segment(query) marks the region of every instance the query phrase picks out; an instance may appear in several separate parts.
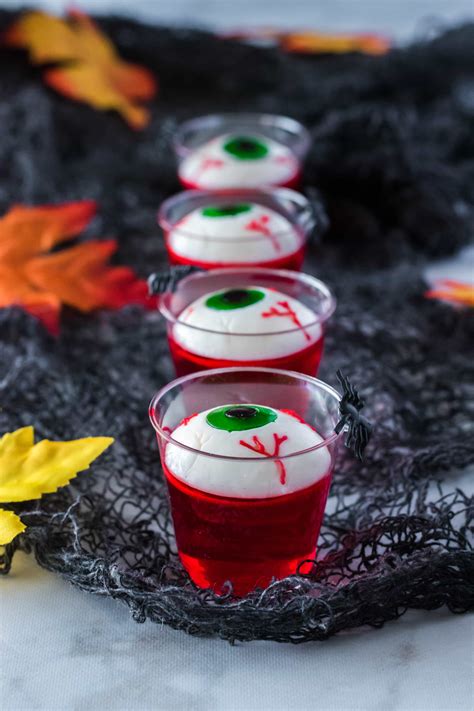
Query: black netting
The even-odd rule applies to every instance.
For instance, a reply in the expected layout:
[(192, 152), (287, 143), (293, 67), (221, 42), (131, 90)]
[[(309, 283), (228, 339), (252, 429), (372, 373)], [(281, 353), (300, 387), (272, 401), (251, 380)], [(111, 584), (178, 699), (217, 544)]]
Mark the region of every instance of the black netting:
[[(320, 560), (314, 576), (289, 578), (239, 601), (196, 590), (177, 561), (154, 434), (146, 416), (150, 396), (172, 376), (163, 326), (158, 315), (135, 308), (85, 317), (65, 311), (60, 339), (52, 340), (35, 320), (15, 309), (0, 311), (0, 431), (34, 423), (39, 438), (67, 439), (90, 435), (113, 435), (115, 445), (69, 487), (38, 502), (15, 505), (29, 529), (4, 554), (5, 571), (17, 546), (34, 552), (39, 563), (85, 590), (123, 600), (139, 622), (149, 618), (195, 634), (213, 634), (230, 640), (269, 639), (295, 642), (325, 638), (339, 631), (364, 624), (379, 625), (411, 608), (431, 609), (444, 605), (459, 613), (474, 606), (474, 557), (468, 541), (473, 527), (472, 499), (455, 485), (455, 474), (474, 461), (472, 380), (474, 313), (427, 300), (421, 274), (426, 258), (451, 253), (467, 241), (473, 228), (474, 142), (474, 26), (459, 28), (435, 40), (378, 59), (358, 56), (299, 58), (225, 42), (201, 33), (164, 30), (111, 19), (103, 23), (125, 56), (152, 67), (162, 84), (149, 129), (137, 136), (118, 118), (62, 99), (44, 87), (21, 53), (1, 52), (0, 208), (5, 209), (13, 202), (46, 202), (94, 197), (101, 205), (92, 233), (119, 237), (119, 260), (135, 267), (143, 276), (165, 266), (164, 248), (154, 220), (159, 201), (178, 188), (167, 142), (178, 119), (190, 114), (235, 108), (291, 113), (307, 122), (316, 139), (305, 173), (305, 187), (319, 186), (327, 203), (332, 224), (321, 246), (312, 245), (306, 268), (326, 280), (338, 295), (339, 305), (330, 329), (321, 377), (334, 384), (338, 366), (363, 390), (376, 429), (362, 465), (344, 454), (337, 469), (319, 545)], [(3, 13), (0, 28), (12, 18)]]

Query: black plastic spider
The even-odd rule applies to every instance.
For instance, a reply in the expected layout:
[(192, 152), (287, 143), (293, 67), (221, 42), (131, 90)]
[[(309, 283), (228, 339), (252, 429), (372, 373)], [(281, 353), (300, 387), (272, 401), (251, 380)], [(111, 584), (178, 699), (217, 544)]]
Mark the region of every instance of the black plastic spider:
[(369, 441), (372, 430), (372, 424), (359, 412), (365, 405), (364, 401), (359, 395), (357, 390), (343, 374), (339, 369), (336, 374), (338, 379), (341, 384), (343, 392), (339, 408), (342, 417), (335, 427), (335, 432), (339, 433), (346, 425), (350, 426), (346, 437), (345, 444), (347, 448), (352, 449), (358, 459), (362, 460), (363, 456), (363, 452)]
[(180, 266), (174, 266), (165, 271), (153, 273), (149, 276), (147, 281), (148, 285), (148, 290), (150, 295), (162, 294), (168, 291), (174, 291), (179, 281), (190, 274), (201, 270), (196, 267), (184, 265)]

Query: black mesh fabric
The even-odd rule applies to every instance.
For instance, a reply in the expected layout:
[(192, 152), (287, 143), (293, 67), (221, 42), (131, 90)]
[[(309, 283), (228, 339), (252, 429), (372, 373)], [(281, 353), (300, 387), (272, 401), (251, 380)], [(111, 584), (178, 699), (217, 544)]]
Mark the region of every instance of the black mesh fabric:
[[(285, 55), (275, 50), (252, 48), (195, 31), (159, 29), (112, 18), (101, 22), (124, 56), (152, 68), (160, 80), (160, 92), (152, 107), (153, 121), (144, 133), (134, 133), (114, 114), (102, 114), (57, 96), (42, 84), (39, 71), (30, 67), (24, 54), (1, 50), (0, 210), (4, 211), (13, 203), (43, 203), (95, 197), (101, 212), (86, 236), (117, 236), (120, 246), (118, 261), (135, 267), (142, 276), (166, 266), (163, 244), (154, 216), (161, 199), (179, 189), (168, 141), (179, 119), (217, 110), (257, 110), (292, 114), (306, 123), (315, 137), (304, 175), (304, 189), (320, 188), (332, 223), (320, 243), (311, 245), (304, 269), (323, 278), (337, 292), (338, 308), (330, 326), (320, 377), (334, 385), (337, 367), (347, 373), (368, 401), (365, 411), (376, 427), (362, 464), (344, 452), (337, 467), (319, 544), (319, 562), (312, 575), (290, 577), (240, 599), (195, 589), (178, 561), (154, 433), (146, 417), (150, 396), (172, 376), (163, 323), (156, 313), (134, 308), (85, 316), (65, 310), (59, 339), (52, 339), (35, 320), (17, 309), (0, 310), (0, 431), (34, 423), (37, 438), (68, 439), (90, 435), (112, 435), (117, 443), (73, 484), (37, 502), (13, 505), (29, 528), (3, 552), (3, 572), (8, 572), (16, 548), (33, 552), (40, 565), (59, 574), (83, 590), (126, 602), (137, 621), (152, 620), (198, 635), (215, 635), (230, 641), (261, 639), (294, 642), (325, 639), (339, 631), (367, 624), (379, 626), (410, 608), (433, 609), (445, 605), (455, 613), (474, 607), (474, 557), (470, 543), (473, 527), (472, 499), (458, 484), (459, 473), (474, 462), (472, 380), (473, 311), (426, 300), (422, 269), (429, 258), (455, 253), (472, 235), (474, 192), (474, 26), (462, 26), (435, 39), (377, 58), (353, 55), (311, 58)], [(13, 16), (0, 13), (0, 29), (5, 27)]]

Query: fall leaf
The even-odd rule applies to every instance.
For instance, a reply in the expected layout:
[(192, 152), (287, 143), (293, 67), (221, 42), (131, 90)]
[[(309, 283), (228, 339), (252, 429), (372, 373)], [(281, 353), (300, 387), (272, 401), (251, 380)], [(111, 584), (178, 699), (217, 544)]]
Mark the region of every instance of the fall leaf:
[(17, 535), (25, 530), (26, 526), (16, 514), (10, 511), (0, 508), (0, 546), (6, 545), (6, 544), (11, 542)]
[(425, 295), (427, 298), (443, 300), (472, 307), (474, 307), (474, 285), (452, 280), (439, 280), (436, 283), (434, 288), (426, 292)]
[(321, 54), (332, 53), (337, 54), (351, 52), (360, 52), (372, 55), (379, 55), (387, 53), (390, 49), (391, 43), (387, 37), (371, 33), (345, 33), (337, 34), (314, 31), (284, 32), (274, 29), (262, 29), (243, 31), (235, 33), (227, 33), (220, 35), (225, 38), (241, 40), (273, 42), (285, 51), (295, 53)]
[[(55, 492), (60, 487), (64, 486), (81, 471), (88, 469), (91, 463), (113, 443), (113, 437), (92, 437), (62, 442), (55, 442), (44, 440), (34, 444), (34, 428), (29, 426), (4, 435), (0, 440), (0, 502), (5, 503), (25, 501), (39, 498), (44, 494)], [(5, 545), (26, 527), (13, 512), (0, 509), (0, 545)]]
[(40, 498), (42, 494), (55, 492), (58, 488), (67, 484), (78, 472), (88, 468), (91, 463), (114, 442), (111, 437), (94, 437), (62, 442), (55, 442), (44, 440), (34, 444), (34, 431), (32, 426), (28, 426), (11, 433), (6, 433), (0, 440), (0, 502), (16, 502)]
[(33, 316), (40, 320), (50, 333), (57, 334), (59, 330), (59, 316), (61, 305), (60, 301), (55, 295), (48, 292), (40, 292), (27, 282), (22, 269), (13, 265), (0, 263), (0, 308), (15, 305), (20, 306)]
[(40, 290), (51, 290), (63, 303), (85, 312), (92, 310), (99, 304), (105, 308), (118, 309), (131, 302), (144, 302), (147, 297), (147, 287), (145, 283), (137, 280), (133, 271), (126, 267), (109, 267), (106, 262), (118, 248), (114, 240), (106, 241), (90, 241), (59, 252), (32, 260), (25, 267), (25, 272), (30, 282)]
[(302, 53), (336, 53), (361, 52), (366, 54), (375, 55), (385, 54), (390, 48), (390, 41), (386, 38), (382, 36), (374, 34), (327, 34), (316, 32), (296, 32), (282, 35), (280, 42), (283, 49), (289, 52)]
[(84, 230), (96, 213), (96, 202), (88, 200), (78, 202), (68, 203), (62, 205), (40, 206), (33, 207), (23, 206), (13, 206), (5, 216), (0, 219), (0, 263), (8, 261), (17, 263), (50, 249), (60, 242), (75, 236)]
[(114, 240), (90, 241), (65, 249), (48, 253), (51, 248), (74, 237), (86, 227), (96, 212), (96, 205), (92, 200), (53, 206), (34, 207), (15, 206), (0, 221), (0, 307), (19, 305), (36, 317), (53, 333), (58, 333), (60, 306), (64, 304), (85, 312), (100, 308), (118, 309), (127, 304), (134, 303), (151, 306), (147, 296), (146, 282), (138, 279), (132, 270), (126, 267), (108, 265), (107, 261), (116, 250), (117, 246)]
[(38, 65), (58, 63), (58, 67), (49, 68), (44, 71), (44, 79), (47, 84), (69, 98), (84, 102), (100, 110), (116, 109), (133, 129), (143, 129), (149, 122), (149, 111), (140, 104), (151, 99), (156, 94), (156, 82), (152, 74), (145, 68), (122, 60), (110, 40), (104, 36), (95, 23), (83, 13), (76, 10), (69, 12), (66, 20), (41, 12), (28, 12), (18, 19), (4, 35), (4, 41), (9, 46), (28, 50), (32, 62)]

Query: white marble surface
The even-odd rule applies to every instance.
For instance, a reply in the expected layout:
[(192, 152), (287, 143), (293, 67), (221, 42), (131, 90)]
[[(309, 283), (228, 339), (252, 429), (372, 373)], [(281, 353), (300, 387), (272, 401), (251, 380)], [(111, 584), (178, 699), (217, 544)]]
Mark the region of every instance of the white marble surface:
[(312, 711), (469, 711), (472, 707), (473, 617), (453, 616), (446, 612), (410, 613), (381, 630), (360, 630), (320, 643), (293, 646), (262, 642), (236, 645), (209, 639), (197, 639), (152, 623), (140, 625), (132, 621), (126, 608), (119, 603), (80, 592), (56, 576), (40, 569), (24, 554), (18, 555), (12, 574), (1, 583), (1, 671), (0, 706), (7, 711), (29, 711), (34, 709), (70, 711)]

